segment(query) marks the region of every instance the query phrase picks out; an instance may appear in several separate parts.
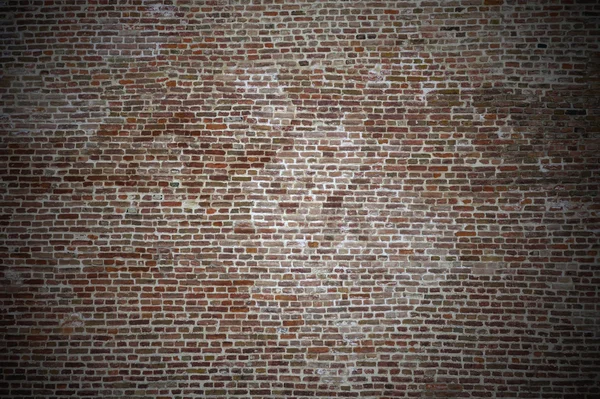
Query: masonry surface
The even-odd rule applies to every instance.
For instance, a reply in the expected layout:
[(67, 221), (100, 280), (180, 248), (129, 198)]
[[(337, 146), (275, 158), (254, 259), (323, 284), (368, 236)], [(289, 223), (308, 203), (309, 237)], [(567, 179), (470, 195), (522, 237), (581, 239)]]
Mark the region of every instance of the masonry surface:
[(600, 2), (596, 1), (457, 0), (453, 1), (137, 0), (7, 1), (0, 2), (0, 398), (249, 398), (253, 399), (352, 398), (599, 398), (600, 392)]

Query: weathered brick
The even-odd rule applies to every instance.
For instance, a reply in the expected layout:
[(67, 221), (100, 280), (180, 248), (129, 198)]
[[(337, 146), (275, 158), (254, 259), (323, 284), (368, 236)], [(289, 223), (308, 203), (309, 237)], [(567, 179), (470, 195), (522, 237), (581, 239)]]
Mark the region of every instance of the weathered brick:
[(600, 110), (598, 2), (473, 0), (437, 1), (318, 1), (200, 0), (196, 1), (27, 1), (3, 2), (0, 6), (0, 215), (0, 398), (329, 398), (596, 398), (600, 390), (599, 304)]

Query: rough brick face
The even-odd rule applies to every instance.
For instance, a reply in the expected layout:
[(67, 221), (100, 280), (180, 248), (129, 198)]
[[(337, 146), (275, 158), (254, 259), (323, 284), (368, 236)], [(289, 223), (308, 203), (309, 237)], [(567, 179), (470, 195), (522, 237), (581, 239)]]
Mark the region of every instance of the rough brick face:
[(318, 1), (297, 0), (45, 1), (8, 0), (0, 3), (0, 397), (5, 398), (405, 398), (600, 398), (600, 4), (594, 0)]

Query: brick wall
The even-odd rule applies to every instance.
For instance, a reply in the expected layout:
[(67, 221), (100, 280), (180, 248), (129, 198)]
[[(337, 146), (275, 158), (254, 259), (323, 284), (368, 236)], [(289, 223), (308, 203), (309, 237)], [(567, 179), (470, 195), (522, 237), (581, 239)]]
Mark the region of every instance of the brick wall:
[(0, 4), (0, 178), (0, 397), (5, 398), (469, 398), (597, 398), (600, 393), (600, 2), (592, 0), (315, 1), (299, 0), (62, 0), (5, 1)]

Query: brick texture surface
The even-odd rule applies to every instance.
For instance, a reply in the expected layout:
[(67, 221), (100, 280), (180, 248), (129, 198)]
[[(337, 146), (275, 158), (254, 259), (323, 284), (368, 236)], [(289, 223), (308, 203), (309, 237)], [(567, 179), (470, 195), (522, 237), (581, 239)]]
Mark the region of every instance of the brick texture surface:
[(593, 0), (312, 1), (302, 0), (2, 0), (0, 8), (0, 398), (298, 398), (599, 398), (600, 394), (600, 2)]

